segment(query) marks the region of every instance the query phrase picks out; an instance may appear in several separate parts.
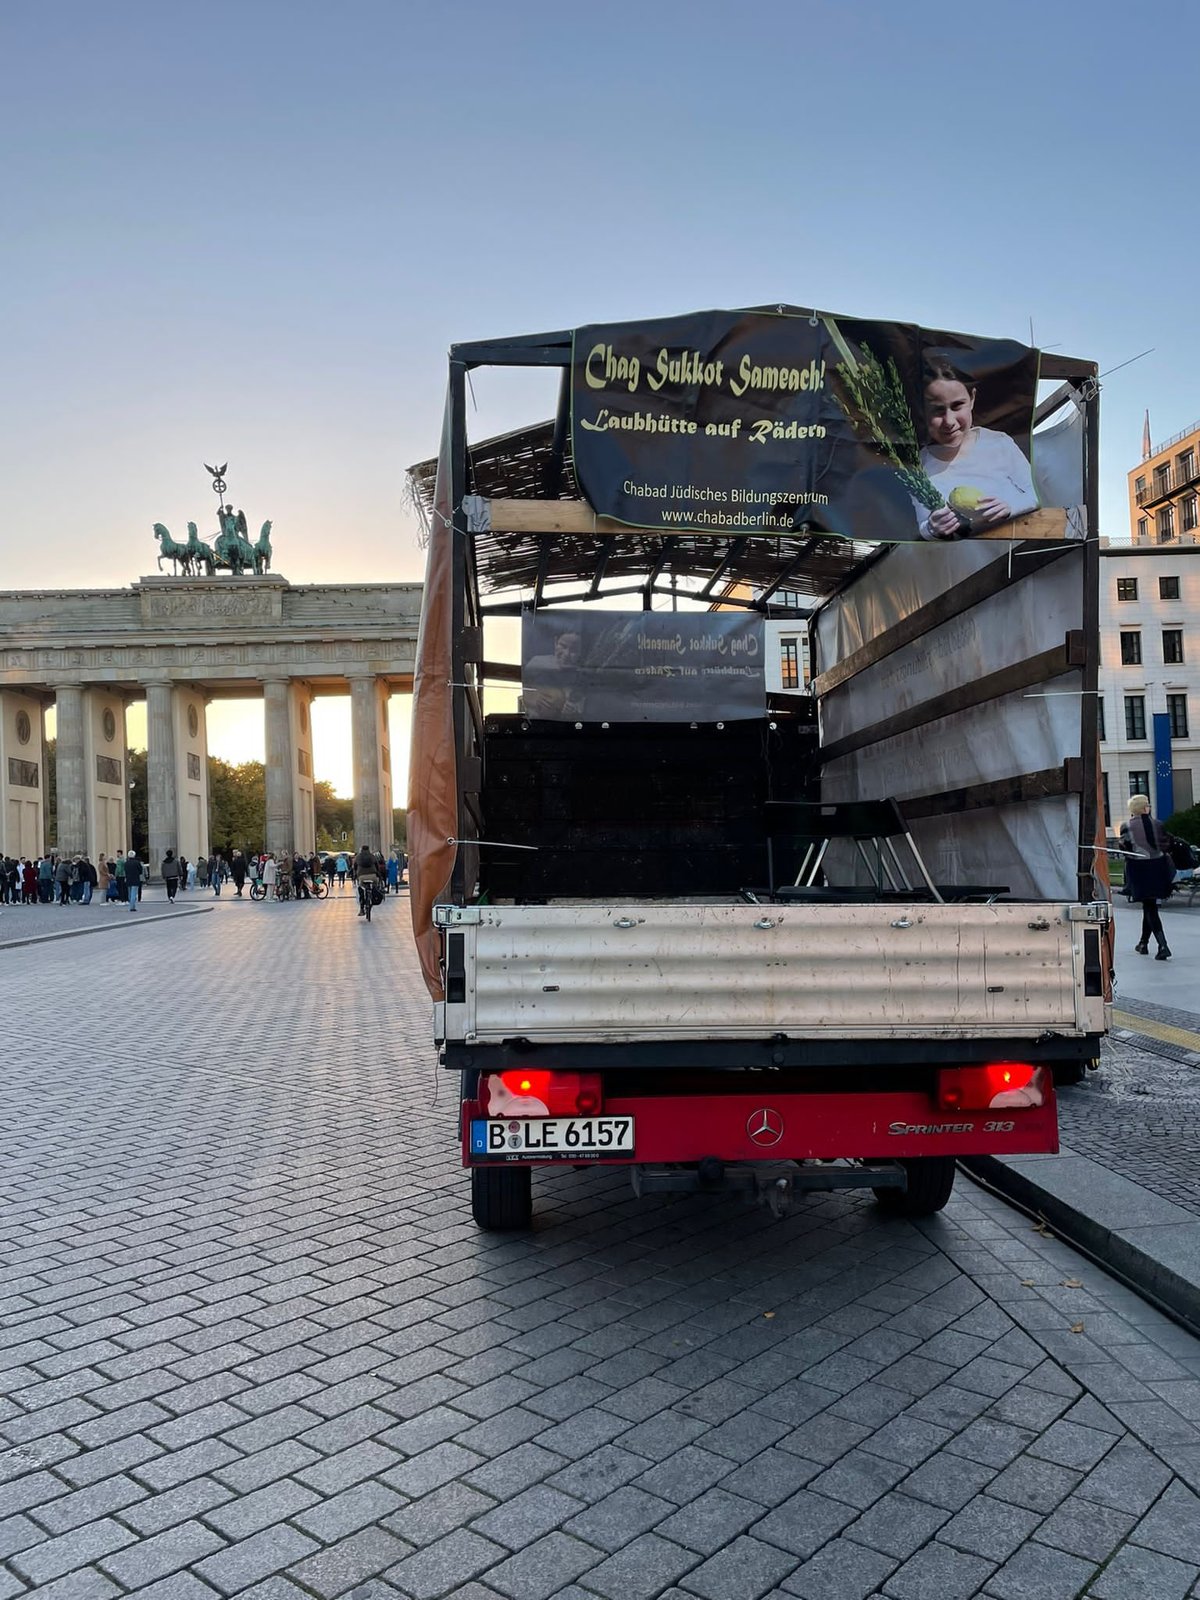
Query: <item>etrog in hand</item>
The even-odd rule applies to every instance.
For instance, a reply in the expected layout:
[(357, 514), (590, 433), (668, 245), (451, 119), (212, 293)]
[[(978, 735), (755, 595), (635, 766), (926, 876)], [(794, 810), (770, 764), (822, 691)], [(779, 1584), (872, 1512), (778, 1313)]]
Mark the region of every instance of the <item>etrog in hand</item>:
[(947, 500), (950, 508), (962, 515), (971, 516), (978, 510), (980, 503), (987, 497), (982, 489), (970, 486), (960, 486), (951, 490)]

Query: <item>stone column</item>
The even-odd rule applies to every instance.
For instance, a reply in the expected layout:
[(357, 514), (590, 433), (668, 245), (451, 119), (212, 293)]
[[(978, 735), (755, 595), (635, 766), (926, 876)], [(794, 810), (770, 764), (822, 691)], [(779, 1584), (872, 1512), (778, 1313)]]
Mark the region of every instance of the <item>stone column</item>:
[[(192, 861), (209, 854), (206, 718), (206, 701), (204, 695), (190, 685), (176, 685), (173, 692), (173, 723), (176, 760), (176, 780), (178, 836), (172, 847)], [(212, 842), (221, 847), (227, 841), (217, 840)]]
[(266, 828), (265, 848), (272, 853), (291, 852), (294, 846), (293, 786), (294, 756), (292, 738), (289, 685), (286, 679), (264, 680)]
[(293, 791), (292, 800), (293, 844), (308, 855), (315, 849), (315, 815), (311, 718), (312, 690), (307, 681), (295, 680), (289, 683), (289, 711), (294, 760), (292, 777)]
[(381, 829), (381, 797), (378, 776), (379, 758), (378, 754), (379, 734), (375, 682), (372, 677), (351, 678), (352, 744), (354, 773), (353, 810), (355, 848), (362, 848), (365, 844), (377, 851), (382, 848)]
[(390, 781), (390, 752), (388, 748), (388, 687), (385, 681), (369, 676), (351, 678), (353, 760), (354, 764), (354, 827), (356, 849), (366, 844), (386, 855), (392, 842), (392, 827)]
[(42, 798), (47, 788), (43, 739), (43, 713), (41, 701), (37, 696), (0, 690), (0, 853), (20, 858), (35, 858), (42, 854), (44, 847), (43, 809)]
[(88, 847), (86, 819), (84, 695), (82, 687), (65, 685), (56, 691), (57, 731), (56, 767), (57, 785), (57, 847), (60, 854), (84, 853)]
[(168, 682), (152, 682), (145, 685), (147, 701), (147, 753), (149, 860), (151, 873), (157, 874), (166, 849), (171, 848), (178, 852), (178, 809), (172, 684)]

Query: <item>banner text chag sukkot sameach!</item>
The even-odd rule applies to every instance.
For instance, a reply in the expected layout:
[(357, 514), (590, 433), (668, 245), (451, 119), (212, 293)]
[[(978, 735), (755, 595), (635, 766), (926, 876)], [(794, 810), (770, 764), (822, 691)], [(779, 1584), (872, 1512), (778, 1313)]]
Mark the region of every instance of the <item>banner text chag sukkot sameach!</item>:
[(639, 324), (592, 326), (575, 331), (572, 368), (573, 450), (579, 485), (596, 513), (640, 528), (738, 535), (812, 531), (886, 541), (969, 538), (1039, 507), (1029, 453), (1038, 371), (1038, 352), (1017, 343), (818, 314), (714, 311)]

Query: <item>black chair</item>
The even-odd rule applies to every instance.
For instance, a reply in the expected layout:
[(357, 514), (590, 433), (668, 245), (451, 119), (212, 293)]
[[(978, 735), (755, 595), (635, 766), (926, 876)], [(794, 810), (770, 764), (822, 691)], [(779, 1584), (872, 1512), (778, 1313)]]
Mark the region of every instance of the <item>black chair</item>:
[[(752, 900), (862, 902), (885, 900), (926, 900), (932, 902), (993, 899), (1008, 891), (1004, 886), (934, 884), (897, 801), (889, 798), (877, 801), (835, 802), (767, 801), (765, 808), (768, 880), (766, 889), (742, 891)], [(853, 860), (864, 868), (870, 883), (846, 881), (843, 885), (831, 882), (827, 859), (831, 843), (848, 840), (854, 847)], [(784, 840), (791, 844), (790, 859), (803, 852), (793, 882), (779, 882), (776, 844)]]

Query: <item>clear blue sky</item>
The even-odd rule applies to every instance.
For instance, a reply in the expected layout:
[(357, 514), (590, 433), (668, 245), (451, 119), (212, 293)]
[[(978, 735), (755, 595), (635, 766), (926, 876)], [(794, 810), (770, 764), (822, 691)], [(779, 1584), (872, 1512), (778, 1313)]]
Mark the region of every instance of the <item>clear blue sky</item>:
[[(416, 579), (423, 565), (401, 497), (403, 468), (435, 450), (450, 341), (773, 300), (1027, 339), (1114, 365), (1152, 345), (1156, 352), (1104, 386), (1104, 533), (1126, 536), (1125, 473), (1139, 456), (1143, 408), (1161, 438), (1200, 417), (1193, 161), (1200, 12), (1188, 4), (1009, 3), (989, 6), (760, 0), (754, 5), (614, 0), (596, 7), (535, 3), (406, 4), (401, 0), (211, 0), (205, 4), (7, 5), (0, 20), (6, 86), (0, 114), (0, 188), (6, 233), (0, 452), (9, 508), (0, 531), (0, 587), (119, 584), (153, 568), (152, 523), (211, 522), (213, 498), (200, 462), (228, 459), (231, 495), (254, 524), (272, 517), (278, 568), (292, 581)], [(476, 382), (478, 435), (547, 414), (552, 383)]]

